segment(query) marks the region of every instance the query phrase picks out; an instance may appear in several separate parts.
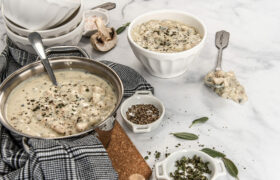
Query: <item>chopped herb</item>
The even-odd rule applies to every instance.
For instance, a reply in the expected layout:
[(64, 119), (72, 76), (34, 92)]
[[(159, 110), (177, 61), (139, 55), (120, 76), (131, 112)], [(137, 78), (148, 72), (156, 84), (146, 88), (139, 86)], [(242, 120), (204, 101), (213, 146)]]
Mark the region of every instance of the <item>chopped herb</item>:
[(154, 156), (155, 154), (155, 159), (159, 160), (158, 159), (160, 158), (161, 154), (161, 153), (157, 151), (156, 150)]
[(58, 103), (60, 104), (56, 105), (56, 108), (61, 108), (65, 106), (66, 105), (62, 103)]
[(170, 154), (171, 153), (165, 153), (165, 157), (168, 157)]
[(36, 111), (40, 109), (40, 106), (38, 104), (36, 107), (32, 109), (32, 111)]

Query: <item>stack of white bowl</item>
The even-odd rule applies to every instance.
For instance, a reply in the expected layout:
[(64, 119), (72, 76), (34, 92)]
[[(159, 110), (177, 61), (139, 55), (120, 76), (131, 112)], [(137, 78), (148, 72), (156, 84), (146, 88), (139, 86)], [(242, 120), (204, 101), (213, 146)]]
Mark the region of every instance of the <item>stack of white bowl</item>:
[(28, 40), (29, 33), (36, 31), (42, 36), (43, 40), (43, 44), (47, 47), (58, 45), (77, 45), (81, 39), (84, 27), (83, 5), (82, 0), (14, 0), (2, 0), (2, 15), (5, 22), (5, 26), (8, 36), (19, 48), (27, 51), (31, 53), (35, 53), (31, 45)]

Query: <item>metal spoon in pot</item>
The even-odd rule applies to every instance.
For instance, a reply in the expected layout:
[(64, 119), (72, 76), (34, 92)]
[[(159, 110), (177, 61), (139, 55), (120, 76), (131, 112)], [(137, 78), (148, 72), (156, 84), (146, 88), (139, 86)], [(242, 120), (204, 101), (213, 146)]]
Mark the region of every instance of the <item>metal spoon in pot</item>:
[(46, 70), (49, 77), (54, 85), (57, 86), (57, 83), (56, 78), (54, 74), (53, 70), (50, 65), (49, 61), (45, 53), (44, 47), (42, 41), (42, 39), (39, 33), (35, 32), (33, 32), (29, 34), (28, 38), (32, 46), (40, 58), (43, 65)]
[[(222, 55), (223, 49), (227, 47), (228, 45), (230, 33), (223, 30), (216, 33), (215, 41), (215, 44), (218, 49), (218, 53), (217, 64), (215, 70), (216, 71), (221, 71), (222, 69), (221, 65), (222, 61)], [(224, 84), (218, 85), (214, 85), (211, 83), (206, 83), (208, 86), (216, 88), (220, 88), (224, 87)]]

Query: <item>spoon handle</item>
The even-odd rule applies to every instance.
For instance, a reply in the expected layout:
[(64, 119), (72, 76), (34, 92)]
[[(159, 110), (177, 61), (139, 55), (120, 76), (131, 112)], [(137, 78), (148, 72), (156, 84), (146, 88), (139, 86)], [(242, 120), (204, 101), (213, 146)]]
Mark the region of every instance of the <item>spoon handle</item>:
[(218, 71), (222, 70), (222, 65), (221, 67), (222, 61), (222, 55), (223, 49), (221, 48), (220, 47), (218, 51), (217, 64), (215, 70)]
[(39, 33), (35, 32), (34, 32), (30, 34), (29, 35), (28, 37), (31, 44), (34, 49), (39, 56), (41, 60), (41, 61), (45, 68), (51, 80), (55, 86), (57, 86), (57, 82), (55, 76), (51, 67), (48, 59), (45, 53), (44, 47), (43, 46), (42, 39)]
[(45, 68), (51, 80), (56, 87), (57, 85), (57, 83), (56, 78), (51, 67), (49, 62), (48, 59), (41, 59), (41, 61)]

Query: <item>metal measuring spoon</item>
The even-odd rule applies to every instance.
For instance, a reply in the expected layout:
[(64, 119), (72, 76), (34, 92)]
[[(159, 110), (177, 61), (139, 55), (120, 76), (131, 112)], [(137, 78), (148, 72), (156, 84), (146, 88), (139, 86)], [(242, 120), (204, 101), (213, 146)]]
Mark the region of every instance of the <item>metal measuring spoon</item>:
[[(218, 49), (217, 65), (216, 66), (215, 71), (221, 71), (222, 69), (221, 65), (222, 61), (222, 55), (223, 49), (227, 47), (228, 45), (230, 33), (223, 30), (216, 33), (215, 41), (215, 44)], [(205, 84), (211, 87), (217, 88), (221, 88), (224, 87), (224, 84), (219, 85), (215, 85), (211, 83), (207, 83)]]
[(54, 85), (57, 86), (57, 83), (56, 78), (53, 71), (51, 67), (48, 59), (45, 53), (44, 47), (42, 41), (42, 39), (39, 33), (35, 32), (33, 32), (29, 34), (28, 38), (32, 46), (40, 58), (42, 63), (46, 70), (49, 77)]

